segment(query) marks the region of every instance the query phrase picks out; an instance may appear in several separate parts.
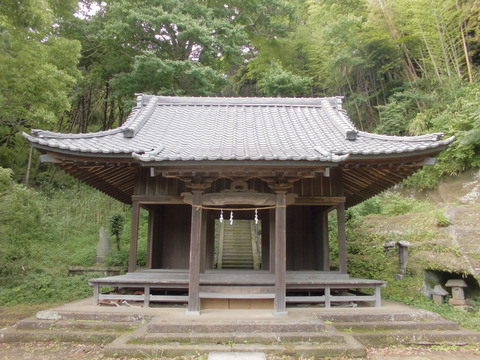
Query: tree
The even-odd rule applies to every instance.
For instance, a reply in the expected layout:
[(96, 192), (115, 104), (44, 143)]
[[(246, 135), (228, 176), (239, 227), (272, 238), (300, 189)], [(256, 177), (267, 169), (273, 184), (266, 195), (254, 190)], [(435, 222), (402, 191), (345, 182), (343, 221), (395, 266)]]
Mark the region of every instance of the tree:
[(12, 148), (18, 149), (12, 153), (21, 153), (17, 147), (23, 147), (26, 143), (17, 141), (19, 131), (33, 127), (54, 128), (58, 119), (70, 108), (69, 95), (71, 89), (81, 75), (76, 67), (80, 53), (80, 44), (76, 41), (59, 36), (58, 25), (61, 18), (72, 14), (76, 4), (73, 0), (60, 2), (52, 0), (42, 1), (29, 0), (25, 1), (4, 0), (0, 6), (0, 74), (0, 152), (0, 166), (15, 166), (11, 153)]
[(109, 224), (109, 231), (111, 235), (115, 236), (117, 250), (119, 251), (121, 250), (120, 245), (120, 235), (123, 229), (124, 225), (124, 218), (122, 214), (116, 214), (111, 217)]
[(311, 79), (297, 75), (283, 69), (279, 62), (274, 61), (262, 76), (257, 85), (261, 92), (265, 95), (271, 97), (286, 97), (309, 96), (309, 87), (311, 83)]

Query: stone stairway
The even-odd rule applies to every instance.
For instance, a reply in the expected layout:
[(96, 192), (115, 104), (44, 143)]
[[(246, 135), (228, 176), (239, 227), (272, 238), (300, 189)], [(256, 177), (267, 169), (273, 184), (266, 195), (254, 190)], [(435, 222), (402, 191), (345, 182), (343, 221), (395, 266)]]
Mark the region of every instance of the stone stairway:
[(456, 323), (445, 320), (438, 315), (423, 310), (397, 311), (375, 308), (339, 308), (333, 309), (305, 308), (292, 308), (286, 317), (273, 317), (269, 311), (254, 310), (226, 311), (208, 311), (198, 317), (186, 316), (183, 309), (149, 309), (149, 315), (141, 315), (142, 308), (119, 308), (117, 312), (101, 313), (106, 309), (97, 307), (97, 312), (60, 311), (39, 313), (36, 318), (25, 319), (17, 323), (15, 327), (0, 330), (0, 342), (54, 341), (105, 344), (104, 351), (106, 357), (139, 358), (188, 356), (207, 354), (211, 352), (261, 352), (280, 356), (326, 358), (348, 357), (357, 358), (366, 357), (368, 347), (386, 347), (394, 345), (480, 345), (480, 333), (460, 328)]
[(6, 342), (10, 343), (19, 342), (46, 342), (55, 341), (80, 343), (107, 344), (113, 341), (122, 334), (131, 332), (142, 324), (145, 320), (143, 316), (134, 317), (130, 316), (124, 316), (120, 314), (106, 314), (93, 316), (89, 314), (62, 313), (61, 315), (47, 311), (41, 311), (34, 317), (28, 318), (17, 322), (13, 328), (0, 329), (0, 342)]
[(250, 222), (245, 220), (234, 221), (232, 225), (227, 221), (223, 223), (223, 246), (222, 269), (253, 269), (254, 267), (252, 247), (251, 232)]
[(269, 320), (235, 320), (191, 322), (182, 324), (154, 319), (147, 326), (140, 328), (132, 333), (120, 337), (105, 347), (105, 356), (134, 357), (152, 357), (160, 354), (167, 357), (185, 356), (215, 352), (261, 352), (283, 356), (305, 356), (338, 357), (342, 356), (357, 357), (366, 357), (366, 348), (350, 336), (342, 334), (334, 328), (316, 320), (307, 321)]

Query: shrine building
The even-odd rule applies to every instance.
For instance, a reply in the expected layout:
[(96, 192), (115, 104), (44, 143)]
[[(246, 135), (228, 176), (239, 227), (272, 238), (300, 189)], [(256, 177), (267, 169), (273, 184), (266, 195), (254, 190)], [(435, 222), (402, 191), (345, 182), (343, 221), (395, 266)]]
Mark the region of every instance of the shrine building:
[[(323, 304), (328, 307), (338, 304), (365, 301), (381, 306), (380, 288), (386, 284), (382, 280), (350, 278), (347, 269), (347, 241), (345, 233), (345, 210), (401, 182), (425, 165), (432, 165), (436, 157), (454, 138), (442, 139), (443, 134), (402, 137), (373, 134), (357, 130), (343, 108), (341, 98), (239, 98), (167, 97), (139, 94), (137, 104), (124, 124), (118, 128), (94, 133), (68, 134), (37, 130), (23, 136), (42, 153), (41, 160), (54, 163), (70, 175), (132, 207), (131, 232), (128, 273), (120, 275), (91, 280), (95, 303), (111, 300), (142, 301), (147, 306), (154, 302), (187, 304), (187, 314), (199, 315), (203, 308), (236, 306), (242, 302), (247, 307), (271, 307), (276, 315), (287, 314), (287, 304), (304, 303)], [(148, 212), (148, 237), (139, 243), (139, 228), (142, 220), (141, 211)], [(137, 267), (139, 244), (146, 244), (147, 267)], [(336, 238), (329, 239), (329, 221), (336, 226)], [(105, 286), (124, 290), (110, 293), (99, 292)], [(332, 256), (331, 241), (338, 247), (338, 256)]]

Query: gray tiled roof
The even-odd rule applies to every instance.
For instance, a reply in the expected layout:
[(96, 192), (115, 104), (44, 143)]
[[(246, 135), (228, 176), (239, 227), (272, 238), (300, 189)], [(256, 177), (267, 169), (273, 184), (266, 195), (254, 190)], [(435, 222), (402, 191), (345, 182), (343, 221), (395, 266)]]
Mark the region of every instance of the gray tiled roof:
[(125, 123), (119, 128), (100, 132), (81, 134), (66, 134), (37, 130), (32, 131), (34, 136), (24, 134), (36, 147), (47, 148), (67, 153), (99, 155), (118, 157), (133, 157), (143, 162), (219, 160), (297, 160), (339, 162), (351, 156), (367, 156), (409, 153), (440, 147), (451, 142), (453, 138), (441, 140), (442, 133), (411, 137), (400, 137), (371, 134), (357, 130), (343, 109), (339, 98), (216, 98), (170, 97), (138, 95), (138, 103)]

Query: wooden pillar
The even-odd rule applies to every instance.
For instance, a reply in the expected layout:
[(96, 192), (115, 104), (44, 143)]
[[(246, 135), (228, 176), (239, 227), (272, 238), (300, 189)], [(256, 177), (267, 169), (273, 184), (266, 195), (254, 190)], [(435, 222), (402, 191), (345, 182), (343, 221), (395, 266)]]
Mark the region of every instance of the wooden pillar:
[(138, 202), (134, 201), (132, 205), (132, 214), (131, 229), (130, 246), (129, 259), (128, 272), (135, 272), (136, 270), (137, 255), (138, 249), (138, 233), (139, 227), (140, 207)]
[(156, 212), (153, 208), (149, 210), (148, 223), (147, 248), (147, 257), (146, 268), (151, 270), (152, 266), (153, 246), (154, 236), (155, 230), (154, 232), (156, 217)]
[(329, 271), (330, 269), (330, 251), (329, 240), (328, 217), (328, 210), (324, 210), (323, 212), (322, 210), (322, 270), (325, 271)]
[(203, 191), (199, 190), (193, 190), (191, 224), (190, 248), (189, 271), (189, 293), (187, 315), (200, 315), (200, 302), (199, 291), (200, 275), (202, 264), (201, 256), (202, 248), (202, 241), (203, 233), (202, 229), (203, 219), (203, 210), (197, 207), (202, 204)]
[[(346, 243), (345, 220), (345, 203), (340, 203), (337, 207), (338, 238), (339, 265), (339, 270), (341, 274), (347, 274), (347, 256)], [(342, 170), (338, 168), (337, 179), (337, 196), (343, 197), (344, 195), (343, 177)]]
[(274, 267), (275, 271), (275, 288), (274, 311), (274, 315), (287, 315), (286, 306), (286, 191), (277, 191), (276, 196), (275, 223), (275, 263)]
[(199, 256), (200, 256), (200, 273), (205, 273), (206, 265), (206, 250), (207, 246), (206, 242), (207, 236), (207, 215), (205, 210), (200, 210), (198, 211), (202, 211), (201, 218), (201, 244)]
[(274, 274), (275, 272), (275, 250), (276, 234), (275, 229), (276, 225), (276, 216), (275, 209), (274, 211), (273, 209), (269, 211), (270, 220), (269, 218), (269, 269), (270, 273)]

